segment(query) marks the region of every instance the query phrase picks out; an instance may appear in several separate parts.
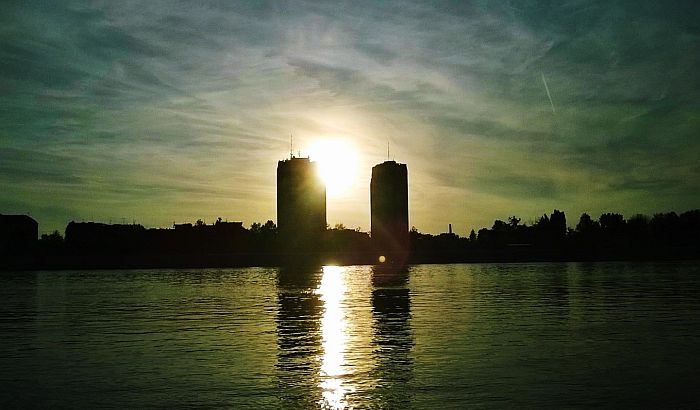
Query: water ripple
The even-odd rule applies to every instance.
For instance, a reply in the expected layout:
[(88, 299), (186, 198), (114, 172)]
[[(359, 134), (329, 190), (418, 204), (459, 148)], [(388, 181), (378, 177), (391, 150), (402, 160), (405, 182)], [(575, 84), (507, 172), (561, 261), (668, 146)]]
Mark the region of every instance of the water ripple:
[(696, 407), (700, 401), (695, 385), (700, 374), (700, 268), (694, 263), (611, 263), (565, 264), (537, 264), (422, 265), (399, 270), (364, 267), (327, 267), (315, 269), (231, 269), (33, 272), (7, 273), (0, 277), (0, 384), (0, 407), (175, 407), (316, 408), (609, 407)]

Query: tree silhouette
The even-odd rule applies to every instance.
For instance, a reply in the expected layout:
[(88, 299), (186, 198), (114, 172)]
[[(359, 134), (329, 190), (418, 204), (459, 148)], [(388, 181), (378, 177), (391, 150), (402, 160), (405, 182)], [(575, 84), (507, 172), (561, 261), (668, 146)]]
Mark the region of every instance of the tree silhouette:
[(555, 239), (562, 239), (566, 234), (567, 230), (565, 213), (555, 209), (550, 217), (550, 227), (552, 235)]
[(517, 228), (519, 223), (520, 223), (521, 219), (516, 217), (517, 216), (512, 216), (508, 218), (508, 224), (511, 229), (513, 229)]
[(58, 230), (54, 230), (51, 234), (42, 234), (41, 237), (41, 241), (45, 242), (46, 243), (51, 243), (55, 244), (59, 243), (63, 243), (63, 238), (61, 234), (60, 234)]
[(604, 233), (609, 234), (618, 234), (622, 233), (625, 227), (625, 221), (622, 214), (614, 213), (603, 213), (599, 218), (599, 222), (600, 226)]
[(600, 228), (600, 224), (596, 221), (592, 220), (589, 214), (583, 213), (580, 217), (578, 224), (576, 226), (576, 232), (586, 235), (591, 235), (597, 232)]

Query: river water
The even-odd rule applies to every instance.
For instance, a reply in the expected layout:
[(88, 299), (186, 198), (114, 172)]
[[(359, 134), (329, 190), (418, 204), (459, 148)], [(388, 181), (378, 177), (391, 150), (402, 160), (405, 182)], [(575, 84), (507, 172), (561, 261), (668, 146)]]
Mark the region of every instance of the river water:
[(0, 274), (0, 407), (109, 408), (180, 407), (227, 408), (379, 408), (422, 409), (449, 408), (700, 407), (700, 268), (696, 262), (678, 263), (566, 263), (420, 265), (397, 271), (363, 266), (284, 269), (271, 268), (164, 270), (7, 272)]

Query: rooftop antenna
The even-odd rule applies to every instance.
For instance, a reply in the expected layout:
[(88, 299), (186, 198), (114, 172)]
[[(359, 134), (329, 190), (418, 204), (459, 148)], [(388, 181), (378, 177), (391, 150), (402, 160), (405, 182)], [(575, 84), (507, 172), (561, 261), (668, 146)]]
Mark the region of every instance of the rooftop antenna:
[(294, 158), (293, 153), (293, 136), (291, 132), (290, 134), (290, 158)]
[(391, 160), (390, 159), (390, 142), (387, 138), (387, 161)]

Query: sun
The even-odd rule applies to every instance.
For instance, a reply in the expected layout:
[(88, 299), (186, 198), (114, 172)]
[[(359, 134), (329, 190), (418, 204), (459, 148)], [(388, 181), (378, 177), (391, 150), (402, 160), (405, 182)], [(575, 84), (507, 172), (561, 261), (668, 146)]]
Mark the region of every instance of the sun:
[(341, 196), (349, 191), (356, 183), (358, 167), (358, 160), (356, 152), (352, 144), (344, 140), (338, 139), (325, 139), (316, 141), (309, 147), (309, 156), (311, 160), (319, 163), (319, 173), (326, 185), (327, 196)]

